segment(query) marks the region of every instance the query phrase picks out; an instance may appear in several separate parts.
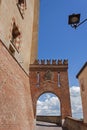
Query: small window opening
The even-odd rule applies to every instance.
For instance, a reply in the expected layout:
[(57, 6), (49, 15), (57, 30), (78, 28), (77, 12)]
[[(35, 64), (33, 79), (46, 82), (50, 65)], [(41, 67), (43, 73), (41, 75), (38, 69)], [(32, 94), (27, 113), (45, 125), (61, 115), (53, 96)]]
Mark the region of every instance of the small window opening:
[(9, 48), (10, 53), (14, 56), (15, 55), (15, 51), (13, 47), (10, 45)]
[(40, 75), (38, 71), (37, 73), (37, 87), (39, 87), (40, 83)]
[(26, 0), (18, 0), (17, 6), (22, 17), (24, 20), (24, 12), (26, 8)]
[(12, 34), (13, 39), (16, 39), (20, 34), (19, 30), (14, 21), (13, 25)]
[(24, 4), (24, 0), (18, 0), (18, 4), (21, 4), (19, 5)]
[(20, 43), (20, 33), (18, 28), (15, 23), (14, 21), (12, 31), (12, 36), (11, 41), (14, 46), (15, 47), (17, 51), (19, 51)]
[(60, 87), (60, 72), (58, 72), (58, 87)]

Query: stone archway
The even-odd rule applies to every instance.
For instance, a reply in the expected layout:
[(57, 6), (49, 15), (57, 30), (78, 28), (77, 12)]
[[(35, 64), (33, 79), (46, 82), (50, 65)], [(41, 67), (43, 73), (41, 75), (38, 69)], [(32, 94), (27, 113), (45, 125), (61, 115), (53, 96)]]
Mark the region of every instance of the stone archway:
[(36, 116), (61, 116), (61, 110), (60, 107), (61, 109), (60, 105), (61, 107), (60, 100), (54, 93), (50, 93), (46, 92), (48, 93), (44, 93), (41, 95), (40, 96), (37, 101), (36, 108)]
[[(37, 101), (40, 96), (45, 93), (53, 93), (53, 91), (52, 90), (48, 91), (47, 88), (43, 88), (45, 89), (40, 89), (39, 93), (38, 91), (34, 96), (32, 96), (33, 103), (34, 115), (35, 119), (36, 117), (36, 111)], [(54, 92), (54, 93), (60, 101), (61, 106), (62, 104), (61, 103), (61, 99), (58, 92)], [(49, 84), (49, 86), (51, 86), (48, 82), (47, 85)], [(62, 109), (61, 111), (61, 116), (62, 114)], [(43, 86), (42, 85), (42, 87), (43, 87)], [(49, 87), (49, 89), (50, 89), (50, 88)]]
[(54, 93), (57, 97), (59, 97), (61, 104), (61, 116), (63, 120), (66, 116), (71, 116), (71, 112), (70, 95), (69, 91), (68, 74), (68, 61), (66, 60), (62, 61), (62, 60), (55, 61), (57, 60), (52, 60), (52, 62), (49, 60), (45, 61), (45, 60), (38, 61), (40, 60), (36, 60), (33, 65), (32, 63), (30, 66), (30, 83), (31, 93), (33, 105), (34, 115), (36, 119), (36, 104), (38, 99), (41, 94), (48, 92)]

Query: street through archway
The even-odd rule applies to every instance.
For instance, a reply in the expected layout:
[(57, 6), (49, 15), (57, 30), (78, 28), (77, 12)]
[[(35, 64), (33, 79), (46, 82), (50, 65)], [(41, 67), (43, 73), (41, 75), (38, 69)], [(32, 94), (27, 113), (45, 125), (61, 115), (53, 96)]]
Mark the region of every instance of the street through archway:
[(36, 125), (35, 130), (50, 130), (48, 129), (53, 130), (62, 130), (62, 127), (60, 127), (55, 124), (43, 122), (37, 122)]

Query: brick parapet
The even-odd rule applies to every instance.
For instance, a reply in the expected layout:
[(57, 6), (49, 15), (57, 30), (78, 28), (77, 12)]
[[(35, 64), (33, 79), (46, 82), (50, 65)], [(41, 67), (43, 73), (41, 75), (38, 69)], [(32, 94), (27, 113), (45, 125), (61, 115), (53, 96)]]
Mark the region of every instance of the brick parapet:
[(38, 64), (43, 65), (68, 65), (68, 60), (66, 59), (62, 60), (58, 59), (59, 60), (55, 59), (51, 59), (53, 60), (46, 59), (48, 60), (42, 59), (40, 60), (36, 59), (33, 64), (36, 65), (40, 65)]
[(30, 72), (32, 70), (33, 71), (37, 70), (38, 71), (47, 70), (48, 67), (51, 71), (60, 71), (58, 72), (63, 71), (65, 70), (65, 72), (68, 68), (68, 60), (50, 60), (46, 59), (48, 60), (34, 60), (36, 61), (32, 64), (30, 64), (29, 68)]

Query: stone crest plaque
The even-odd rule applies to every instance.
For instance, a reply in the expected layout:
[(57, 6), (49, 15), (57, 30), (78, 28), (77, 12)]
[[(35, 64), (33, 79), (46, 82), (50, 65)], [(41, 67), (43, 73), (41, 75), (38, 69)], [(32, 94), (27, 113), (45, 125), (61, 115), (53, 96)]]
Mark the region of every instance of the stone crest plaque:
[(52, 80), (52, 73), (49, 69), (45, 74), (44, 77), (45, 80)]

